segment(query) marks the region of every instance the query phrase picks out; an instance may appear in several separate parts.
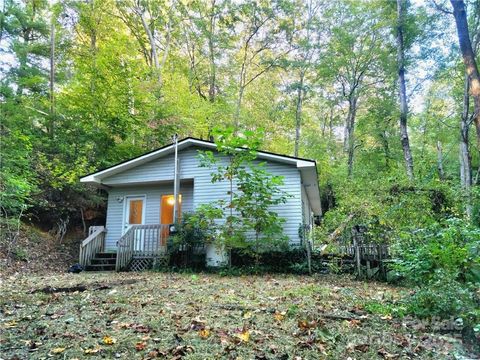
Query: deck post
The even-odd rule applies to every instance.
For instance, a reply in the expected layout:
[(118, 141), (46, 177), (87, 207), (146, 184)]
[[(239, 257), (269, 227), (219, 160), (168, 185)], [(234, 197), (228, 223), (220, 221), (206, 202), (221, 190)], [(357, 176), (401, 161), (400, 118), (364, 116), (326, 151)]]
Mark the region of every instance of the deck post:
[(357, 268), (357, 274), (358, 278), (361, 278), (362, 276), (360, 251), (360, 247), (357, 240), (355, 236), (353, 238), (354, 247), (355, 251), (355, 255)]

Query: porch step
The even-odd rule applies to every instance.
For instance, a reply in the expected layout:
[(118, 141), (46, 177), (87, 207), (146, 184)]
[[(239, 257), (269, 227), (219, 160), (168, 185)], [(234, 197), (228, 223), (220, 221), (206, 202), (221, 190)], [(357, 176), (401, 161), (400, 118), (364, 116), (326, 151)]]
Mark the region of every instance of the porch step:
[(116, 258), (100, 258), (96, 257), (91, 259), (91, 265), (115, 265), (116, 263)]
[(96, 254), (94, 258), (91, 259), (90, 265), (86, 265), (85, 271), (115, 271), (116, 263), (116, 258), (117, 254), (110, 252), (101, 252)]
[(87, 268), (86, 266), (85, 271), (115, 271), (115, 264), (111, 265), (101, 264), (93, 264), (91, 265), (87, 265)]
[(105, 258), (116, 259), (117, 253), (115, 252), (100, 252), (96, 254), (95, 258)]

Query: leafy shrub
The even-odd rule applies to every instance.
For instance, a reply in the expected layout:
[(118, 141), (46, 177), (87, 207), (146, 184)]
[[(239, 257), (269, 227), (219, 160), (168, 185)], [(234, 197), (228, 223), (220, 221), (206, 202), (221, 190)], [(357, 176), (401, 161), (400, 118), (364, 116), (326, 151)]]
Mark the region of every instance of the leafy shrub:
[(280, 272), (282, 273), (295, 271), (297, 273), (307, 273), (308, 269), (306, 263), (306, 256), (304, 248), (292, 248), (287, 250), (265, 252), (255, 255), (249, 252), (245, 252), (237, 250), (233, 250), (231, 256), (232, 266), (245, 268), (250, 266), (258, 260), (258, 265), (262, 267), (264, 272)]
[(409, 312), (421, 317), (429, 317), (433, 316), (462, 318), (466, 325), (475, 325), (480, 319), (480, 300), (475, 290), (480, 283), (480, 230), (463, 220), (454, 218), (441, 223), (437, 223), (413, 233), (405, 233), (394, 247), (395, 261), (393, 265), (394, 270), (403, 278), (404, 282), (418, 286), (418, 288), (413, 295), (405, 299)]
[(443, 318), (456, 317), (460, 317), (468, 324), (474, 324), (480, 319), (479, 300), (475, 295), (475, 290), (471, 284), (462, 283), (445, 274), (438, 270), (426, 286), (421, 287), (410, 297), (406, 301), (408, 312), (422, 318), (436, 316)]
[(199, 206), (195, 212), (184, 213), (180, 222), (175, 224), (176, 232), (169, 239), (169, 252), (171, 255), (171, 261), (170, 265), (185, 267), (204, 268), (205, 256), (201, 251), (206, 244), (212, 243), (215, 239), (218, 227), (214, 221), (221, 216), (221, 210), (208, 204)]
[(460, 282), (480, 282), (480, 229), (475, 227), (460, 219), (449, 219), (443, 224), (439, 223), (413, 233), (403, 233), (401, 239), (393, 248), (393, 253), (395, 258), (394, 269), (409, 282), (418, 285), (422, 285), (434, 278), (437, 270)]
[(169, 241), (174, 250), (180, 247), (199, 245), (210, 243), (214, 241), (218, 227), (214, 221), (222, 216), (221, 210), (209, 204), (205, 204), (198, 207), (195, 212), (191, 212), (183, 213), (181, 221), (175, 224), (176, 233), (170, 237)]

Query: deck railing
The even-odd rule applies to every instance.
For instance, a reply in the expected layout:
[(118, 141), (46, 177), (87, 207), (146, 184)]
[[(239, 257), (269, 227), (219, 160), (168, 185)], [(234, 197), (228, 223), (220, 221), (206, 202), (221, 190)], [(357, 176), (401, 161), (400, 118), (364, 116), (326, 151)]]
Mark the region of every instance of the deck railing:
[(132, 225), (120, 239), (117, 244), (117, 248), (116, 271), (120, 271), (126, 269), (133, 257), (154, 257), (166, 253), (167, 249), (167, 239), (169, 235), (169, 225), (157, 224), (151, 225)]
[(93, 226), (89, 228), (89, 236), (82, 242), (80, 246), (79, 263), (84, 267), (90, 264), (91, 258), (95, 257), (96, 253), (101, 252), (104, 246), (104, 241), (106, 230), (104, 226)]

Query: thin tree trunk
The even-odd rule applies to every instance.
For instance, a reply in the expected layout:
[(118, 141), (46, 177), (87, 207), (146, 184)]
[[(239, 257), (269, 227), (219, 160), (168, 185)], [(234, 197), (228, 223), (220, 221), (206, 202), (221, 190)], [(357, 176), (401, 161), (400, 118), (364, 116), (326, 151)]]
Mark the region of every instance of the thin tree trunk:
[(476, 128), (477, 142), (478, 147), (480, 150), (480, 77), (469, 33), (467, 18), (464, 1), (462, 0), (450, 0), (453, 8), (453, 14), (455, 19), (460, 48), (465, 66), (466, 73), (468, 74), (470, 83), (470, 95), (472, 96), (474, 103), (474, 110), (473, 119)]
[(80, 207), (81, 219), (82, 220), (83, 232), (84, 237), (88, 236), (87, 235), (87, 229), (85, 219), (83, 207)]
[(443, 165), (443, 156), (442, 143), (439, 141), (437, 141), (437, 167), (440, 180), (444, 180), (445, 179), (445, 175)]
[(349, 107), (346, 124), (345, 133), (345, 137), (346, 141), (345, 145), (346, 151), (348, 155), (348, 177), (352, 177), (353, 171), (353, 165), (355, 145), (354, 132), (355, 121), (357, 106), (357, 99), (354, 94), (349, 100)]
[(48, 131), (50, 136), (53, 137), (54, 133), (55, 119), (55, 99), (54, 94), (55, 72), (55, 23), (53, 14), (51, 19), (50, 38), (50, 82), (49, 86), (50, 90), (50, 122)]
[(332, 139), (333, 137), (333, 106), (331, 110), (331, 115), (329, 121), (329, 139)]
[(388, 169), (390, 168), (390, 159), (391, 155), (390, 154), (390, 150), (388, 141), (388, 137), (385, 131), (380, 132), (380, 136), (383, 148), (385, 159), (385, 168)]
[(144, 10), (138, 7), (137, 8), (137, 12), (141, 20), (145, 33), (146, 33), (149, 40), (153, 62), (154, 68), (157, 73), (157, 79), (160, 86), (162, 83), (162, 79), (160, 71), (160, 63), (159, 63), (157, 50), (154, 37), (152, 32), (146, 21), (144, 13)]
[(240, 111), (242, 104), (243, 100), (244, 90), (245, 89), (243, 85), (241, 85), (239, 89), (239, 90), (236, 107), (234, 118), (234, 126), (236, 133), (239, 129), (239, 123)]
[(171, 42), (171, 26), (172, 18), (171, 20), (171, 15), (169, 12), (169, 19), (167, 25), (167, 30), (165, 42), (165, 48), (163, 54), (161, 63), (159, 69), (158, 68), (159, 74), (159, 82), (161, 86), (162, 80), (160, 70), (164, 68), (169, 53)]
[(407, 175), (410, 180), (413, 180), (414, 173), (413, 172), (413, 161), (408, 134), (407, 122), (408, 116), (408, 110), (405, 80), (404, 37), (403, 33), (404, 29), (404, 15), (406, 4), (406, 0), (397, 0), (397, 15), (398, 19), (397, 34), (397, 52), (398, 74), (400, 108), (400, 130), (401, 142), (403, 151), (406, 170)]
[[(97, 51), (96, 44), (97, 46), (96, 39), (97, 41), (96, 32), (96, 27), (92, 27), (92, 29), (90, 33), (90, 52), (93, 60), (92, 64), (92, 68), (95, 72), (97, 63), (96, 60)], [(94, 91), (95, 93), (96, 86), (95, 79), (97, 78), (94, 76), (92, 76), (90, 82), (90, 91), (93, 96)], [(92, 0), (90, 3), (91, 12), (94, 13), (94, 3)]]
[(469, 78), (467, 73), (465, 73), (463, 105), (463, 110), (460, 123), (460, 142), (459, 146), (460, 154), (460, 172), (461, 186), (463, 190), (465, 198), (465, 209), (468, 218), (471, 218), (472, 214), (471, 196), (472, 176), (471, 156), (469, 146), (469, 97)]
[(300, 80), (299, 85), (297, 91), (297, 99), (296, 103), (295, 122), (296, 124), (295, 133), (294, 157), (298, 157), (299, 152), (300, 134), (301, 130), (302, 110), (304, 94), (304, 88), (303, 90), (304, 83), (305, 71), (302, 69), (300, 73)]
[(210, 65), (209, 88), (209, 101), (214, 103), (216, 92), (216, 73), (215, 54), (213, 36), (214, 38), (215, 24), (215, 0), (211, 0), (211, 10), (209, 28), (209, 36), (208, 40), (209, 56)]
[(333, 106), (331, 106), (330, 109), (328, 117), (326, 115), (322, 123), (322, 138), (324, 138), (326, 134), (327, 126), (330, 128), (331, 127), (330, 124), (332, 123), (333, 113)]

